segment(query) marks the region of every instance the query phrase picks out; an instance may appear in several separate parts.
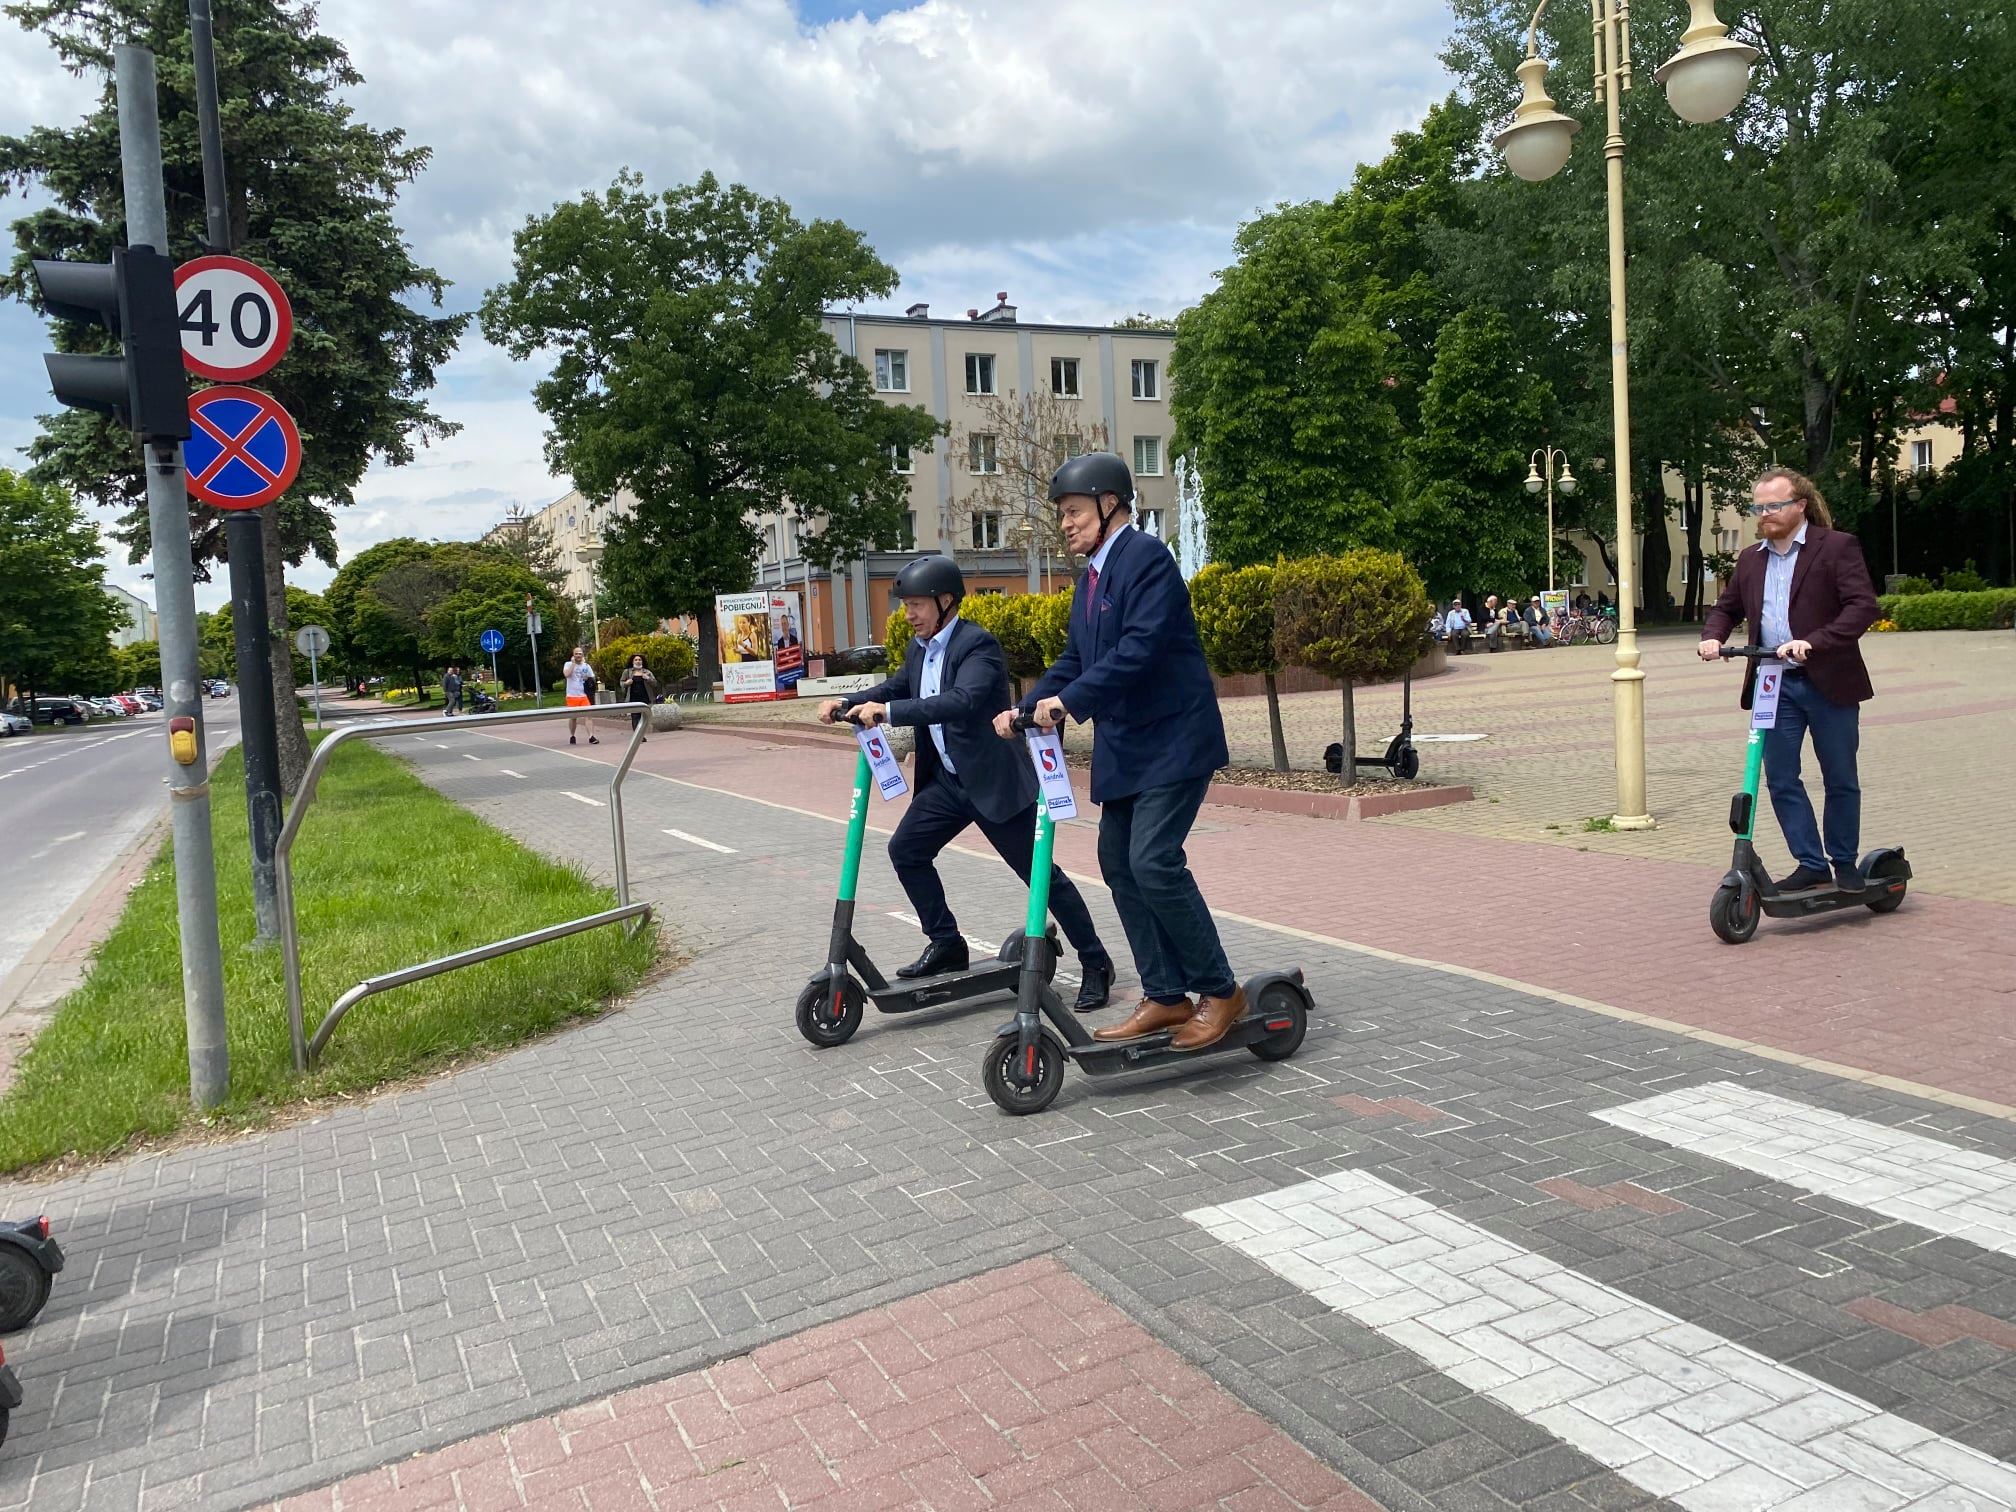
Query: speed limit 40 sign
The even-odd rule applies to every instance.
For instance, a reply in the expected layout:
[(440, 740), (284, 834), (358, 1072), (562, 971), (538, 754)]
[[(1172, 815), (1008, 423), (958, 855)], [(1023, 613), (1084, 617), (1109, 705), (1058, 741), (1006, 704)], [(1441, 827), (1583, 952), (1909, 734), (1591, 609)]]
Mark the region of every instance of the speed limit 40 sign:
[(264, 374), (282, 359), (294, 333), (291, 306), (281, 286), (268, 272), (241, 258), (213, 254), (181, 264), (175, 274), (181, 341), (186, 367), (198, 375), (223, 382), (241, 382)]

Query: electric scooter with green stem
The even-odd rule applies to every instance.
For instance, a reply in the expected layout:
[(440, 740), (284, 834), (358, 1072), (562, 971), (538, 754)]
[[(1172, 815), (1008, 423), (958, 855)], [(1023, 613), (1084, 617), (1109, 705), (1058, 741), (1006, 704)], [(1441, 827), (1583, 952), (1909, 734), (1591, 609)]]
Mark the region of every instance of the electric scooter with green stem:
[(1868, 852), (1858, 863), (1865, 883), (1863, 890), (1850, 892), (1831, 885), (1792, 892), (1780, 892), (1757, 857), (1753, 841), (1766, 733), (1774, 725), (1783, 669), (1772, 651), (1762, 646), (1722, 647), (1721, 657), (1758, 662), (1743, 789), (1732, 797), (1729, 821), (1735, 840), (1731, 866), (1712, 897), (1709, 915), (1712, 930), (1724, 943), (1741, 944), (1754, 937), (1760, 916), (1805, 917), (1860, 905), (1879, 915), (1895, 911), (1903, 902), (1912, 871), (1901, 847), (1881, 847)]
[[(879, 1012), (898, 1015), (1016, 990), (1024, 951), (1024, 935), (1013, 932), (1002, 942), (998, 955), (962, 971), (891, 982), (883, 976), (853, 932), (857, 886), (867, 824), (868, 797), (875, 785), (867, 751), (858, 752), (839, 887), (825, 965), (798, 995), (795, 1010), (797, 1027), (805, 1039), (817, 1048), (833, 1048), (849, 1040), (863, 1021), (866, 1002), (872, 1001)], [(1058, 942), (1054, 933), (1047, 933), (1046, 983), (1056, 968)], [(859, 725), (852, 711), (847, 719)]]
[[(1057, 940), (1045, 933), (1055, 829), (1044, 757), (1032, 748), (1040, 789), (1025, 935), (1021, 953), (1015, 1018), (1001, 1028), (988, 1046), (981, 1065), (982, 1083), (994, 1104), (1011, 1115), (1034, 1114), (1048, 1107), (1061, 1089), (1067, 1060), (1094, 1077), (1149, 1070), (1177, 1063), (1198, 1063), (1243, 1047), (1265, 1061), (1290, 1058), (1303, 1042), (1312, 1001), (1299, 968), (1263, 972), (1244, 981), (1249, 1010), (1218, 1042), (1196, 1050), (1175, 1049), (1168, 1030), (1125, 1041), (1096, 1041), (1049, 986), (1057, 955)], [(1033, 728), (1025, 715), (1017, 715), (1012, 726), (1020, 734)]]

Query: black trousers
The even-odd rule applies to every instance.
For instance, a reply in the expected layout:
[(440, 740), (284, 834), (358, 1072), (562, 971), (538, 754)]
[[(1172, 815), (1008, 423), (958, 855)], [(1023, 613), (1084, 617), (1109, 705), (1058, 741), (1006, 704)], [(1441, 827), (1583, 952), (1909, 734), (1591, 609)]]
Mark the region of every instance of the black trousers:
[[(1026, 885), (1033, 866), (1035, 804), (1000, 824), (981, 817), (955, 776), (940, 769), (932, 781), (917, 790), (889, 842), (890, 861), (929, 940), (954, 941), (962, 937), (935, 866), (936, 856), (970, 825), (977, 826), (993, 848)], [(1080, 960), (1087, 965), (1110, 966), (1110, 958), (1098, 935), (1082, 895), (1061, 869), (1053, 866), (1049, 908)]]

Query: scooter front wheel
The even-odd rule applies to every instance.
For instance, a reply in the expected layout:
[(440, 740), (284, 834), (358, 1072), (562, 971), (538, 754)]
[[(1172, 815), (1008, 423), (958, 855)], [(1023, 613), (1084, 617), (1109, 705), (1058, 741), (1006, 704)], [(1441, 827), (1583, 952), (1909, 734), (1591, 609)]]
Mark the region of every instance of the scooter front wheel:
[(30, 1256), (11, 1245), (0, 1249), (0, 1334), (12, 1333), (28, 1326), (41, 1311), (51, 1294), (54, 1277)]
[(1039, 1033), (1030, 1052), (1034, 1065), (1018, 1064), (1025, 1056), (1014, 1033), (998, 1035), (986, 1049), (982, 1065), (982, 1081), (991, 1100), (1004, 1112), (1017, 1116), (1037, 1113), (1048, 1107), (1060, 1091), (1064, 1075), (1064, 1054), (1048, 1034)]
[(1709, 913), (1711, 927), (1718, 938), (1726, 943), (1737, 944), (1747, 942), (1755, 934), (1761, 912), (1756, 892), (1735, 885), (1725, 884), (1717, 888), (1711, 903)]
[(797, 1026), (802, 1036), (817, 1048), (834, 1048), (848, 1041), (859, 1028), (864, 1014), (865, 994), (859, 983), (850, 975), (844, 976), (837, 992), (832, 987), (829, 974), (823, 971), (809, 982), (797, 998), (795, 1014)]

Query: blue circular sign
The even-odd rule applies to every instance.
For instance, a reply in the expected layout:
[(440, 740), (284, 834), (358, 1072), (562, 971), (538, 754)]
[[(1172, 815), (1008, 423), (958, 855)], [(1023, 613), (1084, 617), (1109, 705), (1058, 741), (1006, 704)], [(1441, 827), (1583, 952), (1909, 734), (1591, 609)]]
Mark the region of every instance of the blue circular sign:
[(496, 654), (504, 649), (505, 639), (502, 633), (495, 629), (486, 629), (481, 635), (479, 643), (483, 651), (490, 654)]
[(239, 386), (227, 385), (201, 390), (189, 399), (191, 433), (183, 447), (189, 493), (224, 510), (257, 508), (277, 500), (293, 482), (303, 461), (300, 437), (291, 416), (267, 393)]

